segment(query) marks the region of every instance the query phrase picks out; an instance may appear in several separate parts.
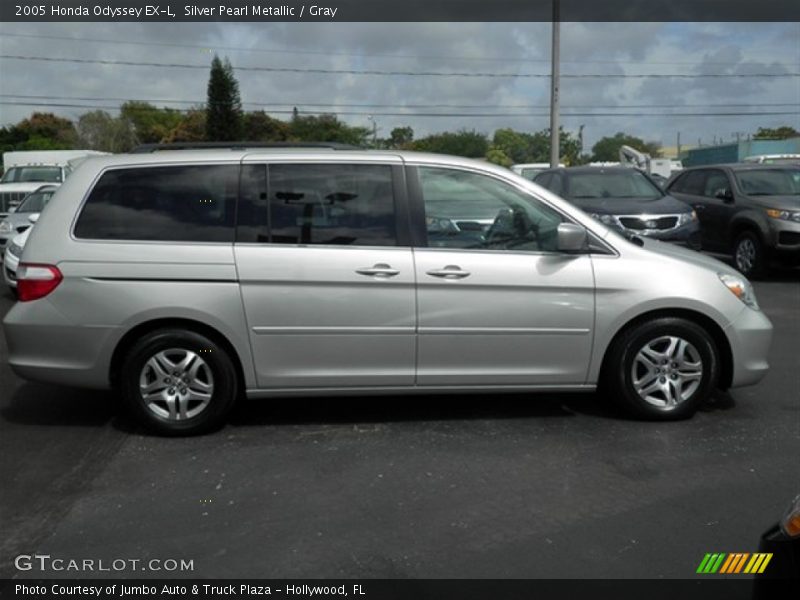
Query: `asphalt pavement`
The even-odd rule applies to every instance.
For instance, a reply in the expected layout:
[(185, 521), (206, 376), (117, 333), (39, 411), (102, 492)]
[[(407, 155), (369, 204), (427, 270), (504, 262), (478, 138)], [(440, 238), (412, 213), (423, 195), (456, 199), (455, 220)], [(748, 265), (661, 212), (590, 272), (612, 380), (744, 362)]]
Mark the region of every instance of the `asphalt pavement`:
[[(193, 572), (140, 571), (140, 567), (93, 575), (292, 578), (315, 577), (396, 578), (534, 578), (547, 577), (626, 578), (691, 577), (706, 552), (754, 552), (761, 532), (777, 520), (800, 487), (800, 278), (797, 271), (784, 271), (756, 285), (757, 298), (776, 327), (768, 377), (757, 386), (717, 394), (691, 421), (652, 424), (622, 418), (597, 395), (502, 395), (251, 401), (238, 406), (225, 429), (202, 438), (168, 439), (148, 436), (117, 411), (114, 395), (23, 382), (8, 369), (5, 341), (0, 342), (0, 577), (80, 576), (68, 571), (18, 571), (14, 557), (37, 554), (63, 559), (120, 560), (192, 560)], [(0, 316), (13, 304), (5, 294), (0, 299)]]

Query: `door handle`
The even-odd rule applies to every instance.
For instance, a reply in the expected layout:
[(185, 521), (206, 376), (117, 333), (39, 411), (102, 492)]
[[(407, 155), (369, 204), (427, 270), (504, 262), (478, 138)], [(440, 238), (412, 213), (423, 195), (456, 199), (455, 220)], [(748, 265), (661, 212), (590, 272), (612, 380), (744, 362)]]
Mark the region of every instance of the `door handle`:
[(448, 279), (461, 279), (469, 276), (470, 272), (462, 270), (458, 265), (449, 265), (441, 269), (432, 270), (425, 272), (430, 276)]
[(386, 278), (398, 275), (400, 271), (391, 267), (390, 265), (383, 263), (379, 263), (371, 267), (365, 267), (356, 270), (356, 273), (367, 276), (370, 276)]

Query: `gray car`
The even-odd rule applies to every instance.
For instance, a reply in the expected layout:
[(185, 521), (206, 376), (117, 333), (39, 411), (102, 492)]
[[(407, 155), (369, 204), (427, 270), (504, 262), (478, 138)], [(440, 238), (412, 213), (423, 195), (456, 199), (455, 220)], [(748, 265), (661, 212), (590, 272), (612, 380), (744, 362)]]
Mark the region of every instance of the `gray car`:
[(130, 411), (152, 430), (169, 435), (199, 433), (218, 427), (237, 398), (366, 394), (566, 391), (587, 392), (598, 389), (639, 417), (654, 419), (688, 418), (714, 389), (756, 384), (766, 373), (772, 325), (759, 308), (749, 282), (733, 269), (711, 258), (654, 240), (620, 235), (548, 191), (498, 166), (442, 155), (312, 148), (266, 149), (166, 150), (89, 159), (64, 183), (31, 232), (17, 273), (19, 301), (3, 319), (12, 370), (27, 379), (118, 391)]
[(26, 196), (17, 207), (0, 222), (0, 255), (2, 255), (2, 251), (11, 239), (28, 229), (32, 224), (29, 217), (42, 211), (44, 207), (53, 195), (59, 186), (51, 184), (41, 186)]

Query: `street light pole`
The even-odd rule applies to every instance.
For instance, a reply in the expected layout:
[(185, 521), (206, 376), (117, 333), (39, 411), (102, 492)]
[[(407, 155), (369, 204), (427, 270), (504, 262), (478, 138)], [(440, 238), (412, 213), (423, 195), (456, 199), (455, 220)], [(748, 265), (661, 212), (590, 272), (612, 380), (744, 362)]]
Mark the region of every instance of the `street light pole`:
[(550, 139), (551, 143), (550, 164), (551, 168), (558, 167), (560, 160), (559, 98), (560, 59), (559, 55), (560, 51), (559, 0), (553, 0), (552, 44), (551, 57), (551, 95), (550, 118)]

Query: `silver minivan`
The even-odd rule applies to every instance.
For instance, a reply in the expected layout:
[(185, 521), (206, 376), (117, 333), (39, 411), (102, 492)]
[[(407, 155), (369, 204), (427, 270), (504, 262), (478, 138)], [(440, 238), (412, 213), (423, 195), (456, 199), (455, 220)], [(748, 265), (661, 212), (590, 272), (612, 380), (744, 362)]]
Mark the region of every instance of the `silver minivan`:
[(172, 435), (204, 432), (219, 426), (237, 398), (365, 394), (565, 391), (591, 391), (598, 388), (640, 418), (675, 419), (691, 416), (712, 390), (754, 384), (764, 377), (773, 326), (759, 308), (750, 283), (729, 266), (700, 254), (652, 240), (621, 236), (548, 191), (498, 166), (444, 155), (313, 148), (165, 150), (89, 159), (66, 180), (33, 229), (17, 272), (19, 300), (3, 320), (12, 370), (27, 379), (118, 391), (133, 414), (153, 431)]

